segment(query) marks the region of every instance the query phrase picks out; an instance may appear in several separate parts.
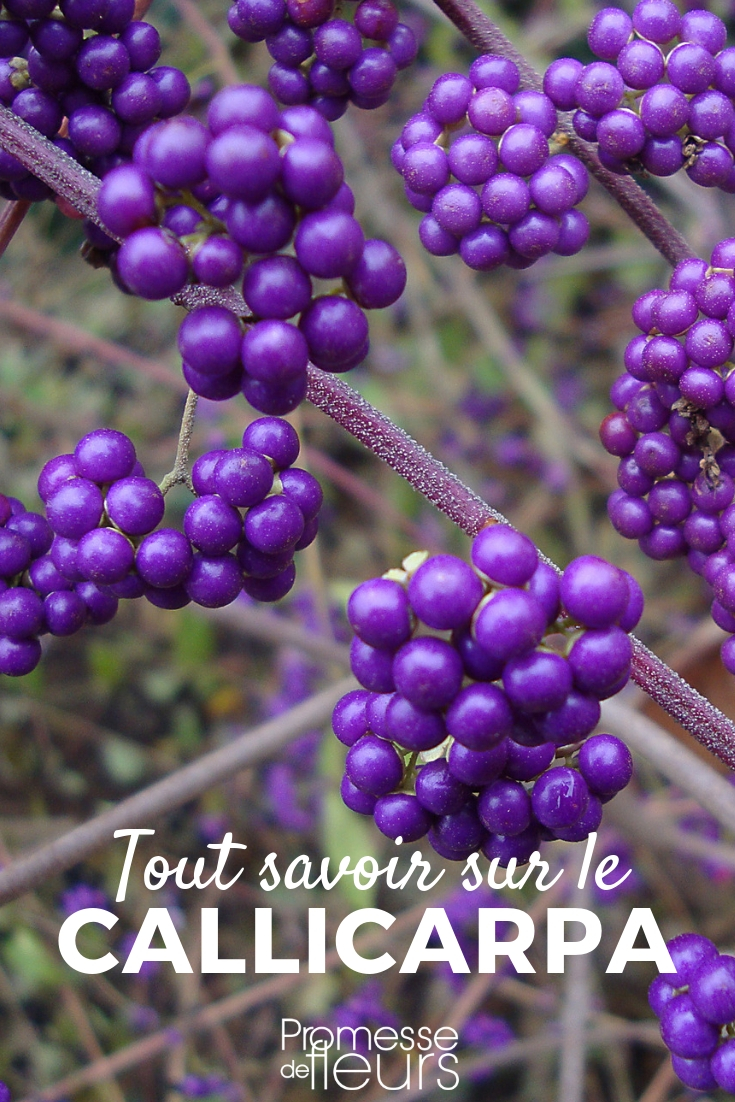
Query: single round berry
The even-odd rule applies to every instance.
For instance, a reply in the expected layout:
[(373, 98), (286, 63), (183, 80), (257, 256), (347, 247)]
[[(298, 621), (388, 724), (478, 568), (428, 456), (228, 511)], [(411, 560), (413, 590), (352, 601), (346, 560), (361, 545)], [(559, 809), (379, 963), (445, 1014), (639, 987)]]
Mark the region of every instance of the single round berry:
[(415, 613), (427, 626), (440, 630), (456, 629), (468, 623), (483, 594), (483, 587), (477, 576), (465, 562), (453, 555), (436, 555), (428, 559), (411, 576), (408, 587), (408, 598)]
[(122, 580), (131, 571), (134, 561), (135, 553), (132, 545), (126, 536), (116, 530), (108, 528), (99, 528), (86, 533), (79, 541), (77, 552), (77, 568), (85, 579), (100, 585), (109, 585)]
[(347, 775), (345, 774), (342, 779), (340, 786), (340, 794), (346, 806), (357, 813), (367, 815), (372, 815), (377, 801), (376, 797), (362, 791), (355, 786)]
[(471, 555), (474, 566), (492, 581), (509, 586), (522, 586), (529, 581), (538, 565), (538, 554), (534, 545), (528, 537), (506, 525), (487, 525), (475, 538), (472, 545)]
[(427, 763), (421, 767), (416, 776), (415, 787), (416, 797), (421, 805), (433, 814), (442, 816), (459, 812), (466, 803), (470, 795), (470, 789), (450, 773), (446, 762), (442, 757)]
[(451, 746), (447, 757), (448, 767), (453, 776), (475, 790), (493, 782), (501, 775), (508, 756), (508, 739), (502, 739), (491, 748), (483, 751), (472, 750), (455, 741)]
[(190, 542), (184, 534), (176, 530), (163, 528), (151, 533), (144, 538), (137, 549), (135, 563), (137, 571), (146, 583), (157, 588), (171, 588), (183, 584), (189, 575), (193, 562), (193, 554)]
[(481, 847), (487, 838), (487, 832), (479, 820), (474, 802), (470, 800), (457, 812), (444, 815), (438, 818), (428, 835), (429, 841), (435, 850), (442, 856), (451, 860), (463, 860)]
[(565, 570), (562, 576), (560, 589), (561, 601), (571, 617), (586, 627), (595, 628), (605, 628), (617, 622), (626, 608), (629, 595), (625, 577), (619, 569), (596, 556), (586, 555), (574, 560)]
[(332, 725), (335, 735), (344, 745), (351, 746), (361, 737), (368, 733), (367, 705), (372, 695), (364, 689), (358, 689), (350, 692), (340, 699), (334, 709), (332, 716)]
[(695, 1005), (688, 994), (679, 994), (664, 1006), (661, 1018), (661, 1033), (665, 1044), (674, 1054), (686, 1058), (699, 1058), (711, 1055), (717, 1046), (719, 1035), (717, 1028), (699, 1014)]
[(707, 937), (693, 933), (684, 933), (667, 942), (667, 948), (676, 968), (676, 976), (670, 976), (670, 982), (677, 986), (684, 986), (688, 984), (700, 965), (705, 961), (712, 960), (718, 956), (717, 948)]
[(601, 734), (588, 739), (579, 750), (579, 769), (586, 781), (591, 792), (601, 797), (610, 798), (627, 786), (632, 776), (633, 764), (630, 752), (623, 742), (612, 735)]
[(76, 478), (63, 483), (51, 496), (46, 503), (48, 520), (57, 535), (77, 540), (99, 524), (103, 510), (103, 497), (98, 485), (86, 478)]
[[(707, 1022), (722, 1025), (735, 1019), (735, 957), (723, 954), (702, 961), (695, 969), (689, 980), (689, 995), (695, 1009)], [(683, 1056), (697, 1056), (706, 1054), (698, 1052), (679, 1052)]]
[(376, 797), (386, 795), (397, 787), (403, 777), (403, 763), (398, 753), (390, 742), (371, 734), (367, 734), (355, 742), (348, 752), (345, 765), (347, 776), (358, 789)]
[(500, 779), (481, 790), (478, 799), (477, 809), (480, 820), (491, 833), (506, 836), (511, 836), (519, 834), (530, 826), (532, 818), (531, 799), (523, 785), (514, 780)]
[(397, 689), (412, 703), (421, 709), (436, 710), (446, 708), (456, 696), (461, 686), (463, 671), (461, 660), (452, 645), (435, 637), (428, 636), (414, 639), (402, 646), (395, 655), (393, 666), (393, 675)]
[(157, 485), (151, 480), (137, 475), (116, 480), (110, 487), (105, 498), (105, 509), (110, 520), (127, 535), (140, 536), (151, 532), (160, 522), (164, 515), (165, 505), (163, 496)]
[(470, 749), (480, 751), (489, 749), (511, 732), (513, 724), (513, 714), (507, 698), (502, 690), (495, 685), (481, 684), (472, 684), (463, 688), (454, 698), (446, 714), (447, 731), (458, 741)]
[(375, 824), (384, 835), (396, 841), (399, 837), (405, 842), (414, 842), (426, 834), (434, 822), (433, 816), (418, 800), (416, 796), (406, 793), (392, 793), (378, 798), (374, 811)]
[(392, 695), (385, 711), (385, 729), (389, 738), (406, 749), (413, 751), (423, 751), (430, 750), (439, 745), (446, 739), (446, 727), (440, 714), (421, 709), (398, 692)]
[(204, 375), (216, 377), (229, 374), (239, 363), (242, 333), (239, 321), (235, 314), (220, 306), (203, 306), (191, 311), (182, 322), (178, 336), (178, 346), (182, 357), (191, 368)]
[(566, 659), (557, 654), (540, 650), (536, 650), (509, 660), (503, 672), (503, 686), (507, 696), (514, 708), (521, 713), (544, 713), (562, 707), (572, 688), (572, 672)]
[(184, 516), (184, 533), (196, 549), (208, 555), (221, 555), (233, 548), (242, 537), (243, 529), (242, 519), (238, 511), (217, 494), (201, 496), (189, 505)]
[(553, 829), (559, 827), (563, 828), (571, 826), (580, 819), (586, 808), (589, 796), (589, 790), (584, 780), (577, 771), (560, 765), (545, 772), (535, 783), (532, 794), (532, 804), (534, 814), (540, 823)]
[(187, 593), (191, 600), (203, 607), (212, 608), (223, 607), (233, 602), (243, 588), (243, 578), (236, 559), (231, 555), (209, 555), (195, 553), (189, 575), (184, 584)]
[(154, 300), (167, 298), (179, 292), (187, 282), (189, 271), (188, 259), (182, 246), (175, 238), (157, 227), (145, 227), (135, 231), (127, 237), (117, 256), (117, 268), (121, 278), (127, 287), (142, 298)]
[(380, 578), (363, 583), (352, 593), (347, 606), (347, 617), (353, 629), (363, 642), (379, 649), (396, 650), (409, 639), (412, 631), (411, 613), (408, 598), (404, 589), (398, 582)]
[(473, 632), (480, 646), (493, 657), (504, 660), (517, 656), (536, 646), (542, 637), (546, 624), (546, 618), (540, 604), (524, 590), (506, 589), (493, 594), (480, 604), (474, 623)]

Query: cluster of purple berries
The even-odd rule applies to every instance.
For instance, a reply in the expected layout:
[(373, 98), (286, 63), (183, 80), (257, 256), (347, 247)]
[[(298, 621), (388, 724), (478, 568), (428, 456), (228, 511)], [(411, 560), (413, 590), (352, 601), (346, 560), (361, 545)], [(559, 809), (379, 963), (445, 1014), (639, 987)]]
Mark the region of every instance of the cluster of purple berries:
[[(130, 458), (128, 475), (136, 465), (134, 447), (122, 434), (101, 430), (84, 438), (78, 446), (78, 464), (75, 455), (61, 456), (47, 464), (39, 478), (39, 492), (48, 505), (48, 518), (25, 510), (20, 502), (0, 494), (0, 644), (0, 673), (20, 677), (34, 670), (41, 658), (40, 636), (46, 633), (61, 637), (75, 634), (85, 623), (104, 624), (115, 616), (119, 598), (105, 583), (105, 571), (111, 571), (114, 559), (125, 559), (126, 552), (132, 564), (134, 551), (119, 529), (90, 529), (103, 518), (103, 498), (100, 486), (92, 480), (95, 463), (104, 462), (103, 453), (109, 453), (120, 437)], [(143, 477), (138, 465), (128, 483), (150, 485), (164, 504), (158, 488)], [(76, 496), (56, 492), (63, 481), (74, 478)], [(79, 534), (75, 540), (59, 536), (60, 531)], [(150, 510), (151, 494), (146, 493), (146, 504)]]
[[(194, 562), (212, 557), (224, 564), (231, 578), (227, 594), (218, 595), (217, 604), (231, 603), (242, 587), (250, 597), (259, 601), (277, 601), (292, 589), (295, 578), (294, 553), (310, 545), (317, 536), (318, 516), (323, 497), (319, 482), (305, 470), (294, 466), (300, 447), (297, 433), (289, 423), (277, 418), (265, 417), (252, 422), (244, 432), (242, 448), (209, 452), (196, 461), (192, 469), (192, 482), (198, 497), (188, 508), (184, 517), (184, 533), (195, 550)], [(186, 585), (188, 594), (198, 603), (206, 603), (191, 592), (191, 575)]]
[[(157, 66), (162, 48), (158, 31), (147, 22), (133, 20), (134, 0), (48, 0), (7, 0), (0, 25), (0, 102), (100, 177), (113, 165), (129, 159), (136, 139), (152, 121), (177, 115), (189, 102), (190, 86), (182, 71), (168, 66)], [(52, 189), (32, 175), (14, 156), (0, 150), (0, 194), (9, 199), (40, 200), (53, 197)], [(94, 243), (95, 233), (90, 226), (90, 238)]]
[[(633, 320), (641, 332), (628, 343), (625, 355), (626, 372), (614, 382), (610, 396), (616, 408), (601, 424), (600, 437), (606, 450), (620, 459), (618, 474), (619, 489), (609, 497), (608, 514), (615, 529), (626, 538), (637, 539), (643, 552), (657, 561), (687, 555), (690, 567), (714, 589), (712, 616), (722, 629), (735, 634), (735, 562), (729, 549), (735, 528), (735, 381), (731, 361), (735, 331), (735, 239), (726, 239), (715, 245), (710, 263), (696, 258), (681, 262), (670, 276), (669, 290), (655, 289), (641, 296), (633, 306)], [(724, 642), (721, 655), (728, 670), (735, 673), (735, 637)]]
[(628, 747), (608, 733), (587, 739), (601, 717), (599, 701), (618, 692), (629, 678), (632, 649), (628, 634), (639, 620), (644, 602), (640, 588), (629, 574), (593, 555), (572, 561), (561, 577), (540, 559), (531, 539), (507, 526), (494, 524), (481, 531), (472, 543), (472, 566), (452, 555), (413, 554), (400, 569), (358, 586), (348, 602), (347, 616), (356, 634), (351, 647), (351, 669), (364, 688), (349, 692), (336, 706), (332, 722), (337, 737), (349, 748), (341, 791), (344, 802), (354, 811), (373, 816), (379, 829), (390, 838), (414, 841), (425, 835), (439, 855), (459, 861), (480, 848), (489, 859), (527, 861), (543, 839), (582, 840), (601, 823), (602, 804), (627, 785), (633, 771)]
[(546, 254), (572, 255), (582, 248), (590, 235), (587, 219), (576, 207), (588, 190), (588, 172), (575, 157), (560, 152), (550, 157), (550, 142), (557, 128), (557, 112), (549, 96), (535, 91), (519, 91), (520, 77), (516, 64), (501, 56), (483, 55), (472, 63), (468, 77), (454, 72), (438, 77), (420, 112), (408, 120), (392, 151), (392, 162), (404, 180), (407, 199), (417, 209), (425, 213), (418, 232), (423, 246), (436, 257), (457, 254), (473, 269), (487, 272), (503, 264), (524, 269)]
[[(335, 0), (236, 0), (228, 14), (230, 29), (247, 43), (264, 41), (274, 61), (268, 77), (271, 90), (279, 101), (288, 105), (312, 104), (330, 122), (340, 118), (350, 103), (364, 109), (373, 109), (387, 103), (398, 72), (412, 64), (418, 51), (418, 44), (410, 27), (399, 22), (398, 12), (391, 0), (361, 0), (354, 12), (353, 22), (333, 17)], [(364, 39), (376, 45), (365, 46)]]
[(45, 601), (30, 589), (16, 588), (25, 572), (43, 563), (53, 540), (53, 534), (46, 520), (41, 515), (27, 511), (19, 500), (0, 494), (0, 672), (18, 676), (30, 672), (38, 664), (41, 648), (34, 630), (17, 633), (16, 624), (27, 620), (32, 629), (41, 627), (45, 619)]
[(735, 1094), (735, 956), (719, 953), (715, 945), (706, 937), (692, 933), (684, 933), (668, 942), (667, 946), (676, 970), (674, 974), (660, 973), (649, 988), (649, 1004), (660, 1021), (662, 1038), (672, 1054), (673, 1069), (684, 1084), (696, 1090), (707, 1091), (719, 1088)]
[(208, 452), (193, 465), (192, 481), (197, 497), (185, 512), (184, 531), (159, 526), (165, 511), (164, 497), (156, 483), (146, 477), (129, 438), (116, 430), (99, 429), (82, 438), (73, 454), (60, 455), (45, 464), (38, 485), (48, 518), (25, 511), (21, 504), (0, 494), (0, 673), (19, 677), (33, 670), (41, 657), (40, 635), (71, 636), (86, 623), (104, 624), (115, 616), (120, 598), (144, 597), (159, 608), (178, 609), (192, 601), (209, 609), (232, 603), (243, 590), (256, 601), (276, 601), (292, 589), (295, 578), (294, 553), (314, 541), (323, 494), (315, 477), (293, 465), (300, 449), (295, 429), (282, 419), (265, 417), (252, 422), (245, 431), (241, 448)]
[[(388, 306), (397, 300), (406, 285), (406, 267), (396, 250), (385, 241), (364, 238), (328, 123), (313, 107), (299, 106), (280, 111), (272, 97), (258, 86), (238, 85), (222, 90), (210, 103), (206, 125), (186, 115), (149, 127), (134, 146), (133, 163), (112, 169), (101, 184), (97, 208), (108, 231), (124, 241), (110, 262), (123, 287), (146, 299), (163, 299), (179, 292), (191, 279), (213, 287), (228, 287), (242, 277), (242, 291), (249, 313), (244, 320), (220, 305), (195, 309), (182, 323), (179, 341), (187, 382), (198, 395), (219, 401), (242, 391), (253, 407), (267, 414), (282, 414), (294, 409), (305, 396), (308, 361), (327, 371), (344, 372), (362, 363), (370, 347), (366, 310)], [(337, 288), (314, 289), (313, 280), (341, 282)]]
[(588, 43), (594, 54), (601, 59), (585, 66), (575, 59), (563, 58), (553, 63), (545, 74), (544, 89), (559, 110), (574, 111), (573, 126), (582, 139), (597, 143), (600, 161), (617, 174), (643, 169), (656, 176), (669, 176), (684, 167), (690, 178), (700, 185), (735, 192), (735, 48), (726, 48), (726, 26), (716, 14), (705, 10), (691, 10), (682, 15), (671, 0), (640, 0), (631, 15), (619, 8), (607, 7), (598, 12), (589, 28)]

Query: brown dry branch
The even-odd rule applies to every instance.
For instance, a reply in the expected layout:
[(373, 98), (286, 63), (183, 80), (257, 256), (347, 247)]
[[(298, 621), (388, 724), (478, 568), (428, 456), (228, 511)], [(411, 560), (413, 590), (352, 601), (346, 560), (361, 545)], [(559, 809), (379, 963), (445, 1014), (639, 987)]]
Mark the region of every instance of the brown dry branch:
[(209, 788), (231, 777), (237, 771), (269, 757), (303, 733), (327, 721), (337, 700), (356, 685), (354, 678), (345, 678), (285, 713), (257, 727), (222, 747), (208, 753), (69, 832), (48, 845), (0, 869), (0, 905), (16, 898), (40, 883), (47, 877), (62, 872), (112, 842), (114, 830), (143, 825), (180, 806)]
[(188, 392), (188, 387), (180, 373), (164, 362), (141, 355), (112, 342), (89, 333), (74, 324), (41, 312), (0, 294), (0, 318), (14, 326), (50, 343), (63, 353), (93, 357), (111, 366), (128, 368), (174, 391)]
[[(530, 1039), (517, 1041), (508, 1045), (474, 1057), (467, 1057), (455, 1067), (461, 1081), (472, 1075), (491, 1072), (503, 1068), (525, 1063), (537, 1055), (556, 1052), (560, 1044), (560, 1035), (555, 1032)], [(602, 1023), (585, 1030), (584, 1043), (587, 1048), (615, 1045), (628, 1041), (658, 1049), (664, 1047), (657, 1026), (652, 1024), (629, 1022), (604, 1016)], [(428, 1084), (421, 1088), (398, 1092), (389, 1096), (382, 1096), (375, 1102), (415, 1102), (433, 1093), (433, 1084)]]
[[(167, 1026), (73, 1073), (49, 1087), (36, 1092), (21, 1102), (58, 1102), (66, 1096), (110, 1077), (119, 1075), (182, 1044), (186, 1038), (207, 1031), (260, 1005), (283, 997), (310, 980), (309, 972), (281, 975), (249, 986), (243, 990), (179, 1016)], [(388, 931), (381, 930), (355, 938), (356, 950), (363, 952), (403, 935), (413, 927), (425, 910), (422, 903), (399, 914)], [(335, 949), (326, 953), (325, 966), (329, 972), (342, 963)]]
[(0, 216), (0, 257), (4, 254), (31, 207), (30, 201), (19, 200), (7, 202)]
[(602, 702), (602, 725), (620, 737), (633, 749), (642, 755), (668, 780), (691, 795), (724, 827), (735, 834), (735, 789), (724, 776), (652, 720), (614, 698)]
[(213, 65), (223, 85), (238, 83), (240, 78), (228, 48), (216, 31), (202, 13), (198, 5), (192, 0), (173, 0), (174, 6), (192, 31), (195, 38), (202, 41), (211, 57)]

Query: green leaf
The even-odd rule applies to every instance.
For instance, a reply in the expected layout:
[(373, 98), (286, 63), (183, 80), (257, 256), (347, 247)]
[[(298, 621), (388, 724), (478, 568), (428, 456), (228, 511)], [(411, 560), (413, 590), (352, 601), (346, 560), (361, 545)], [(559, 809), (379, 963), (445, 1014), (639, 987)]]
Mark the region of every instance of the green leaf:
[[(329, 731), (322, 745), (321, 761), (322, 773), (325, 779), (325, 793), (322, 801), (321, 820), (322, 847), (325, 856), (330, 857), (330, 875), (334, 876), (342, 859), (348, 855), (351, 859), (350, 864), (353, 868), (361, 857), (375, 854), (380, 847), (370, 818), (361, 816), (345, 806), (339, 792), (340, 783), (344, 768), (342, 746)], [(377, 886), (366, 890), (357, 889), (352, 878), (343, 877), (333, 890), (340, 892), (347, 903), (352, 907), (371, 907), (375, 905), (376, 891)]]
[(213, 624), (202, 616), (182, 611), (178, 624), (175, 639), (175, 658), (178, 663), (187, 667), (196, 666), (207, 663), (213, 656), (216, 648), (216, 638)]
[(148, 764), (147, 757), (144, 751), (134, 743), (125, 739), (108, 736), (102, 744), (100, 750), (103, 766), (109, 777), (120, 785), (132, 785), (142, 778), (146, 773)]
[(124, 681), (127, 672), (124, 664), (121, 660), (119, 645), (115, 645), (101, 640), (95, 640), (90, 642), (88, 649), (89, 661), (93, 671), (94, 679), (100, 686), (108, 690), (114, 689)]
[(16, 928), (5, 943), (3, 949), (3, 957), (7, 966), (13, 977), (16, 989), (22, 998), (33, 994), (41, 988), (61, 984), (63, 980), (61, 965), (53, 959), (42, 940), (33, 930), (26, 926)]

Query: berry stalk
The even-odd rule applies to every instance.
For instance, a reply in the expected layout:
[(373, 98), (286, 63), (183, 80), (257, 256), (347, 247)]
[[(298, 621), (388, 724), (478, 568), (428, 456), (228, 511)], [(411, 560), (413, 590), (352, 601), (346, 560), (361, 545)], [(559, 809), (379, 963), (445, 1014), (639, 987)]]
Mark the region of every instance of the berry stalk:
[[(639, 185), (629, 177), (616, 175), (601, 164), (593, 146), (577, 136), (569, 123), (563, 120), (559, 129), (568, 137), (568, 149), (575, 154), (622, 208), (643, 233), (672, 266), (695, 255), (688, 243), (663, 215)], [(497, 26), (482, 12), (473, 0), (433, 0), (472, 45), (483, 53), (499, 54), (513, 61), (521, 75), (521, 87), (539, 91), (543, 90), (542, 78)]]
[(176, 456), (173, 468), (163, 479), (159, 487), (164, 496), (176, 484), (185, 484), (193, 491), (193, 486), (189, 469), (189, 453), (195, 418), (198, 396), (190, 389), (188, 393), (182, 417)]

